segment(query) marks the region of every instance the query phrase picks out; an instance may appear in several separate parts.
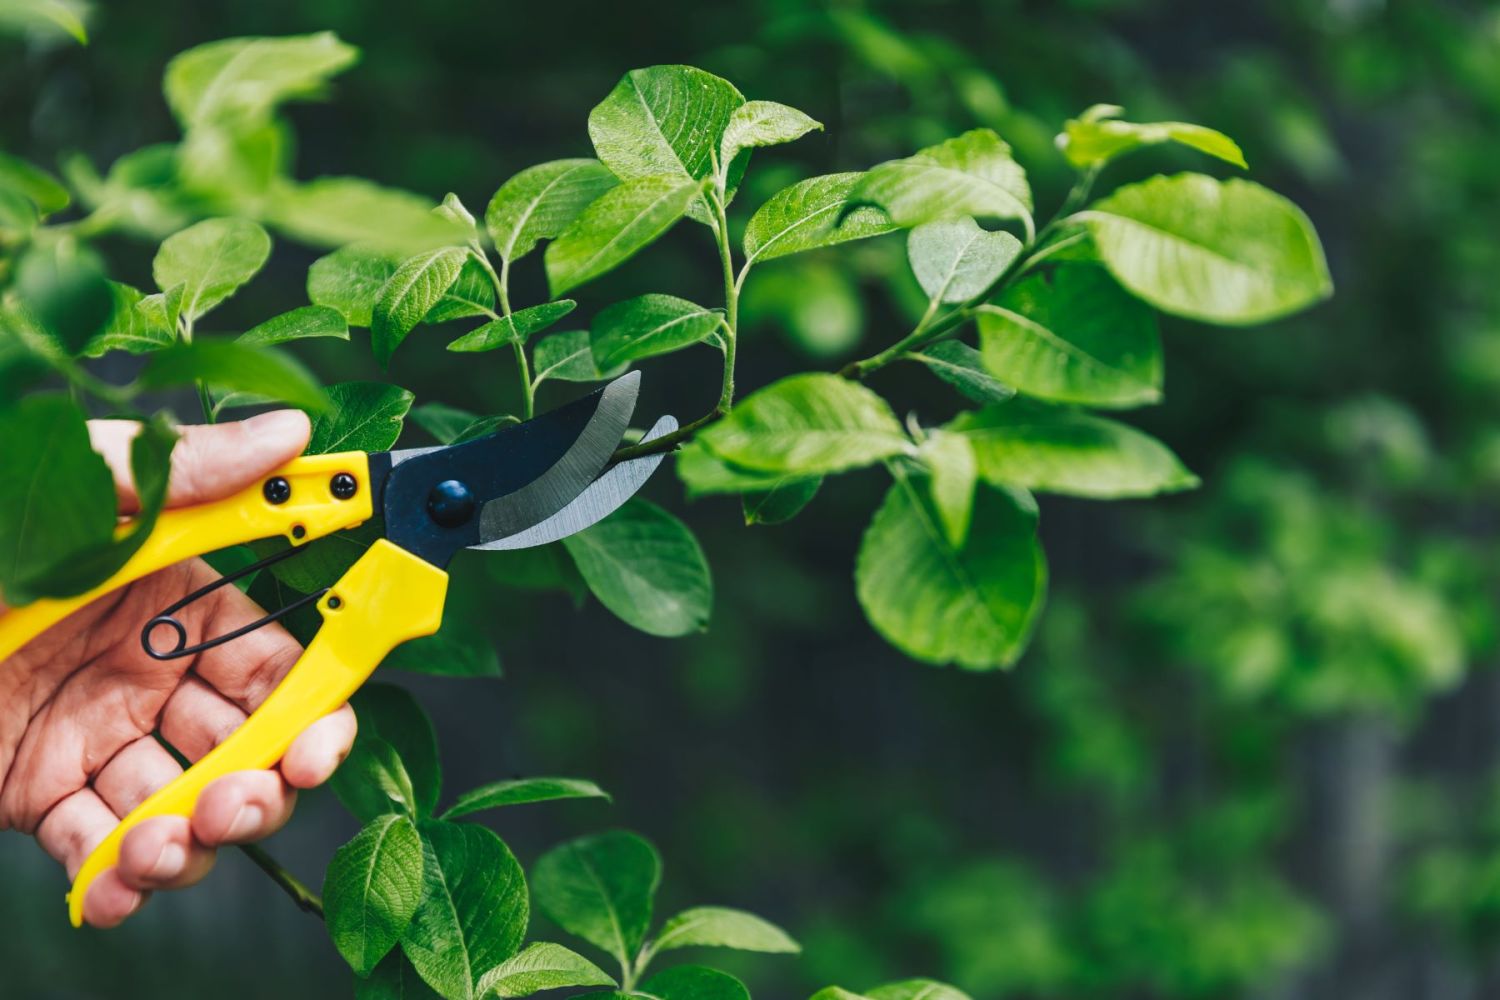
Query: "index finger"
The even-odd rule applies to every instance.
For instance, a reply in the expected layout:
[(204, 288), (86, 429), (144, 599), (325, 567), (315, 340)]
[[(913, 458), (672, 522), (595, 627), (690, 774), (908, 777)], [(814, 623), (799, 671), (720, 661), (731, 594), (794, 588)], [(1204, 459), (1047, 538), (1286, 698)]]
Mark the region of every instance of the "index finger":
[[(187, 425), (177, 428), (180, 436), (172, 451), (172, 463), (166, 507), (179, 507), (204, 503), (236, 493), (302, 453), (310, 436), (310, 424), (306, 414), (296, 410), (277, 410), (239, 421), (209, 425)], [(129, 420), (92, 420), (88, 425), (92, 445), (110, 468), (114, 478), (121, 515), (137, 511), (138, 499), (131, 474), (130, 448), (142, 425)]]

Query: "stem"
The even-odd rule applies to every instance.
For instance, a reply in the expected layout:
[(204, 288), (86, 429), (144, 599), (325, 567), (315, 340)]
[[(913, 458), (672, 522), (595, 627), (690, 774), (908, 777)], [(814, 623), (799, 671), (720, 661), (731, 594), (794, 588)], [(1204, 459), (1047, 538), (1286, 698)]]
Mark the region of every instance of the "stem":
[(621, 448), (614, 453), (613, 460), (619, 461), (672, 451), (689, 439), (699, 430), (717, 421), (731, 410), (734, 398), (739, 296), (751, 265), (748, 261), (736, 276), (722, 192), (722, 176), (714, 189), (709, 192), (709, 201), (713, 210), (714, 231), (723, 271), (725, 299), (725, 315), (720, 331), (724, 346), (724, 361), (720, 397), (713, 410), (672, 432), (654, 440)]
[(239, 850), (281, 887), (299, 908), (322, 919), (324, 915), (323, 900), (287, 870), (272, 856), (259, 846), (252, 844), (239, 845)]
[(983, 290), (933, 322), (937, 301), (930, 303), (927, 311), (912, 332), (895, 344), (868, 358), (849, 363), (838, 374), (852, 380), (859, 380), (911, 351), (943, 339), (956, 328), (972, 318), (976, 309), (1002, 290), (1039, 260), (1050, 254), (1053, 249), (1042, 247), (1046, 240), (1088, 197), (1101, 168), (1095, 164), (1081, 174), (1055, 213), (1026, 246), (1026, 252), (1019, 255)]
[[(217, 421), (210, 391), (206, 383), (200, 379), (195, 382), (205, 424), (213, 424)], [(180, 318), (181, 330), (181, 337), (185, 343), (191, 344), (194, 336), (194, 323), (191, 317)]]
[(723, 196), (723, 178), (710, 198), (715, 215), (715, 233), (723, 270), (725, 302), (725, 320), (723, 329), (724, 359), (721, 393), (716, 410), (720, 413), (726, 413), (733, 407), (739, 297), (744, 276), (749, 266), (737, 277), (735, 271)]
[(715, 422), (724, 416), (724, 410), (716, 409), (681, 427), (677, 430), (648, 442), (628, 446), (618, 449), (613, 456), (613, 461), (621, 461), (675, 450), (679, 445), (687, 441), (699, 430)]
[[(500, 271), (496, 271), (481, 247), (475, 241), (471, 246), (471, 252), (490, 276), (501, 311), (497, 318), (508, 319), (513, 315), (508, 291), (510, 260), (502, 256)], [(533, 417), (535, 387), (532, 382), (529, 365), (524, 344), (513, 340), (512, 345), (521, 381), (523, 404), (523, 419), (528, 420)]]

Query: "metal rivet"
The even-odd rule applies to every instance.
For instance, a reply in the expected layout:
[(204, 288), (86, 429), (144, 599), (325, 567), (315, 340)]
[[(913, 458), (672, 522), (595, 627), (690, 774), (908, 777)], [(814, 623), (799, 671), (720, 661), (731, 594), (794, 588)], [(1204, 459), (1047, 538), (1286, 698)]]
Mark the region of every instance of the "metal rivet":
[(463, 482), (456, 480), (446, 480), (435, 485), (429, 493), (427, 504), (428, 512), (433, 521), (446, 528), (455, 528), (467, 522), (472, 516), (475, 505), (471, 491)]
[(266, 481), (263, 488), (263, 495), (268, 502), (276, 505), (285, 504), (291, 497), (291, 486), (285, 478), (278, 476)]
[(330, 489), (333, 496), (341, 500), (348, 500), (355, 496), (358, 488), (358, 483), (354, 476), (344, 471), (333, 476), (330, 482)]

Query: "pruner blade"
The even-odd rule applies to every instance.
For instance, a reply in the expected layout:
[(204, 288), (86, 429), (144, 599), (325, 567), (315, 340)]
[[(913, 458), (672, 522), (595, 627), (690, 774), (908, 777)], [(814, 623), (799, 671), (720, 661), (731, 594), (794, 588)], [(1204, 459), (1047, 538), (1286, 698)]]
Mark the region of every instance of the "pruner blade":
[[(663, 452), (617, 463), (601, 475), (563, 509), (537, 524), (513, 534), (469, 546), (481, 550), (512, 550), (533, 547), (560, 540), (595, 524), (615, 511), (640, 490), (666, 456)], [(640, 440), (643, 444), (677, 430), (678, 423), (673, 416), (662, 416)]]

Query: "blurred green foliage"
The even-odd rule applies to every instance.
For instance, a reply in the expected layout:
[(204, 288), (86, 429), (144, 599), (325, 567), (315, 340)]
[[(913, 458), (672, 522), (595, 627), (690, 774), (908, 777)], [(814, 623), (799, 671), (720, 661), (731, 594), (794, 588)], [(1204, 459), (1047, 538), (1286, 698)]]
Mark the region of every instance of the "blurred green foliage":
[[(1497, 984), (1495, 769), (1500, 763), (1493, 570), (1500, 249), (1493, 236), (1500, 193), (1500, 16), (1488, 5), (1281, 0), (1260, 6), (1129, 0), (836, 4), (772, 0), (722, 10), (667, 1), (631, 16), (560, 6), (527, 10), (528, 31), (506, 32), (470, 4), (429, 4), (418, 19), (394, 3), (280, 2), (223, 10), (162, 0), (143, 10), (96, 9), (87, 53), (39, 37), (4, 44), (0, 88), (12, 113), (0, 118), (0, 146), (51, 166), (82, 149), (97, 163), (174, 133), (155, 91), (163, 54), (226, 35), (334, 29), (365, 49), (363, 66), (338, 84), (339, 102), (297, 108), (299, 177), (352, 171), (436, 197), (450, 188), (479, 205), (501, 177), (542, 158), (575, 155), (584, 109), (630, 66), (691, 61), (827, 121), (830, 137), (790, 153), (818, 172), (873, 164), (978, 125), (996, 128), (1031, 167), (1038, 200), (1060, 200), (1071, 178), (1050, 126), (1098, 99), (1118, 101), (1137, 119), (1203, 121), (1237, 138), (1257, 176), (1306, 207), (1326, 241), (1340, 297), (1306, 318), (1200, 341), (1169, 325), (1165, 406), (1143, 421), (1210, 484), (1198, 495), (1125, 508), (1064, 501), (1047, 511), (1055, 593), (1035, 648), (1007, 678), (917, 672), (871, 640), (840, 574), (868, 513), (861, 488), (826, 487), (817, 506), (777, 534), (746, 537), (738, 506), (706, 501), (688, 509), (716, 565), (755, 566), (722, 582), (713, 633), (668, 648), (617, 629), (577, 635), (568, 600), (466, 598), (464, 616), (498, 639), (509, 676), (483, 694), (421, 684), (455, 757), (485, 766), (590, 774), (616, 795), (623, 822), (650, 833), (681, 876), (680, 903), (723, 898), (772, 914), (804, 944), (805, 958), (745, 973), (756, 995), (801, 995), (830, 980), (861, 986), (925, 970), (977, 996), (1483, 996)], [(5, 846), (2, 961), (31, 995), (110, 995), (195, 982), (229, 996), (324, 994), (343, 983), (304, 931), (276, 929), (288, 904), (233, 872), (114, 941), (71, 939), (31, 918), (62, 886), (38, 876), (35, 852)], [(832, 266), (768, 263), (757, 312), (746, 315), (750, 383), (889, 343), (925, 305), (897, 246), (866, 245)], [(444, 385), (455, 403), (492, 413), (496, 387), (413, 344), (409, 381)], [(223, 323), (238, 330), (303, 301), (302, 268), (288, 266), (254, 306), (229, 302)], [(598, 821), (594, 811), (505, 827), (524, 859)], [(279, 845), (312, 870), (352, 831), (311, 802), (315, 832)], [(646, 268), (709, 289), (717, 278), (669, 239)], [(1183, 167), (1192, 153), (1162, 146), (1117, 169), (1119, 181)], [(524, 573), (558, 575), (555, 565), (472, 566), (473, 594)], [(192, 947), (166, 981), (143, 956), (171, 932)], [(756, 204), (790, 180), (770, 168), (740, 196)], [(944, 399), (908, 380), (899, 407)], [(258, 947), (285, 958), (290, 975), (243, 953)]]

